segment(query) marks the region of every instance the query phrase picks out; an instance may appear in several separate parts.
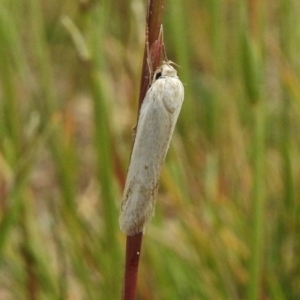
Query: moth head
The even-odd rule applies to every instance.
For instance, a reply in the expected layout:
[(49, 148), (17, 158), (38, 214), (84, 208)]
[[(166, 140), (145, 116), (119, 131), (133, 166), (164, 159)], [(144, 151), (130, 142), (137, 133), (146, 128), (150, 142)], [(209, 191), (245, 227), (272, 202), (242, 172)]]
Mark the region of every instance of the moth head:
[(154, 74), (153, 78), (153, 82), (157, 80), (162, 77), (177, 77), (177, 71), (171, 66), (170, 62), (164, 62), (156, 71)]

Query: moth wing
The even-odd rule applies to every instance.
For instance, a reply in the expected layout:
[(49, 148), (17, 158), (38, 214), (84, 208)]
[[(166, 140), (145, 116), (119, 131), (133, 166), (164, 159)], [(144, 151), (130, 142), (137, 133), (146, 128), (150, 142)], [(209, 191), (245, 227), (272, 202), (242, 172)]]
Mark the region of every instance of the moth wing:
[(176, 123), (178, 116), (180, 112), (181, 108), (184, 98), (184, 89), (180, 79), (171, 77), (166, 79), (164, 90), (164, 94), (163, 101), (165, 107), (172, 115), (174, 123), (174, 127)]
[[(174, 102), (174, 93), (168, 93), (168, 79), (163, 80), (157, 80), (148, 91), (142, 105), (138, 122), (136, 136), (129, 167), (124, 192), (120, 218), (119, 220), (121, 229), (128, 235), (132, 235), (139, 232), (143, 231), (146, 223), (150, 220), (154, 213), (155, 201), (158, 189), (158, 183), (162, 166), (169, 146), (170, 141), (182, 103), (183, 97)], [(179, 79), (178, 82), (182, 85)]]

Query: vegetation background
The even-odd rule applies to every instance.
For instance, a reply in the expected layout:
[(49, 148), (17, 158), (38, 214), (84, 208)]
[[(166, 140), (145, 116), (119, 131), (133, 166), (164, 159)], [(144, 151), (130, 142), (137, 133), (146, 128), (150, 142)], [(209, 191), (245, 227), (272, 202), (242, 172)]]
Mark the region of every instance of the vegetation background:
[[(163, 171), (155, 218), (147, 228), (142, 251), (139, 274), (137, 299), (267, 300), (300, 299), (300, 72), (300, 2), (296, 0), (174, 0), (166, 1), (164, 25), (165, 42), (169, 59), (180, 65), (178, 73), (185, 86), (185, 100)], [(0, 299), (120, 299), (124, 263), (125, 237), (118, 227), (119, 207), (132, 144), (132, 128), (135, 124), (145, 32), (146, 1), (32, 0), (0, 0), (0, 201), (1, 208), (0, 237)]]

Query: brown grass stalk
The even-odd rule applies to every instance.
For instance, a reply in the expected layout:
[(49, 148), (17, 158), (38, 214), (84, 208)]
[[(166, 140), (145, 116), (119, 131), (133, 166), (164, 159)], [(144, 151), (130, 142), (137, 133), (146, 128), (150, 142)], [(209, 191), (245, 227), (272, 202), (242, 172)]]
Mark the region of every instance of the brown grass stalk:
[[(147, 8), (146, 29), (145, 47), (141, 77), (138, 111), (137, 116), (138, 119), (140, 108), (149, 86), (151, 78), (151, 72), (157, 68), (162, 61), (163, 55), (163, 47), (162, 24), (163, 15), (165, 0), (148, 0)], [(143, 232), (141, 232), (133, 236), (127, 236), (126, 247), (126, 257), (124, 279), (123, 283), (122, 300), (131, 300), (135, 299), (139, 261), (141, 250)]]

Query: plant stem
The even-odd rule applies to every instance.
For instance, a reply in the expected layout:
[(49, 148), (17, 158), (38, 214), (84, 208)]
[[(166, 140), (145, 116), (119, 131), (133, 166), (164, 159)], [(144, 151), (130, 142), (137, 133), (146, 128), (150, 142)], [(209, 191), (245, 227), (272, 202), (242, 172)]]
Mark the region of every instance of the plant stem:
[(265, 159), (264, 154), (264, 130), (265, 132), (264, 123), (264, 104), (262, 101), (256, 104), (254, 113), (255, 115), (255, 139), (254, 162), (254, 180), (253, 199), (254, 203), (253, 214), (253, 228), (252, 251), (252, 257), (250, 269), (250, 278), (249, 293), (248, 300), (255, 300), (259, 299), (261, 284), (261, 269), (263, 254), (264, 219), (264, 206), (265, 202), (264, 181), (265, 176), (264, 172), (265, 168), (264, 163)]
[(143, 233), (138, 233), (137, 235), (131, 236), (127, 236), (126, 249), (126, 255), (125, 272), (123, 289), (122, 294), (122, 299), (126, 300), (130, 300), (135, 298), (138, 269), (139, 263), (139, 259), (141, 251), (141, 246)]
[[(161, 30), (165, 0), (148, 0), (146, 24), (146, 34), (144, 54), (140, 88), (139, 103), (137, 117), (138, 119), (140, 108), (149, 87), (150, 78), (149, 59), (151, 59), (151, 65), (154, 71), (157, 68), (162, 60), (163, 38), (160, 34)], [(122, 300), (134, 300), (135, 298), (139, 260), (141, 251), (142, 237), (143, 233), (142, 232), (132, 236), (127, 236), (126, 247), (126, 259), (124, 279), (122, 295)], [(149, 49), (151, 53), (147, 53)]]

